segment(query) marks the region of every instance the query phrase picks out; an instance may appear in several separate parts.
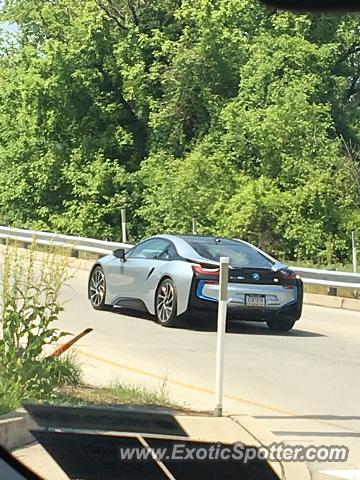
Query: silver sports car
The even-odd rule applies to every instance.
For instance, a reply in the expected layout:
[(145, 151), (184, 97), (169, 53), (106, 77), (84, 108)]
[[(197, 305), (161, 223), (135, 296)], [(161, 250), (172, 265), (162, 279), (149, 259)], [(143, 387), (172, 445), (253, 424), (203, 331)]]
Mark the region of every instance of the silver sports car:
[(204, 312), (216, 312), (219, 292), (219, 257), (230, 257), (229, 276), (229, 289), (228, 318), (259, 321), (265, 321), (271, 329), (281, 331), (290, 330), (302, 314), (303, 286), (301, 278), (284, 264), (277, 261), (256, 247), (244, 241), (209, 236), (157, 235), (139, 243), (126, 252), (122, 249), (115, 250), (112, 254), (99, 259), (94, 265), (90, 274), (88, 286), (88, 295), (93, 307), (98, 310), (119, 307), (146, 311), (157, 318), (158, 322), (164, 326), (172, 326), (181, 322), (185, 315)]

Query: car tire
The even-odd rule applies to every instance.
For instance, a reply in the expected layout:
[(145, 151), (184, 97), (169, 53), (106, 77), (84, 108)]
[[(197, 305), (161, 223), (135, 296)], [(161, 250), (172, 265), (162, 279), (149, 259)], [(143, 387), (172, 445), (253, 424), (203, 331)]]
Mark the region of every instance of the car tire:
[(164, 278), (160, 283), (157, 289), (155, 297), (155, 315), (157, 320), (159, 324), (165, 327), (172, 327), (178, 325), (177, 306), (177, 295), (175, 285), (173, 281), (169, 278)]
[(89, 293), (88, 291), (90, 301), (92, 306), (95, 310), (108, 310), (109, 306), (105, 304), (106, 292), (106, 281), (105, 274), (101, 266), (96, 266), (91, 273), (89, 281)]
[(295, 323), (294, 319), (290, 317), (282, 317), (280, 316), (266, 322), (269, 328), (273, 331), (283, 332), (288, 331), (292, 329)]

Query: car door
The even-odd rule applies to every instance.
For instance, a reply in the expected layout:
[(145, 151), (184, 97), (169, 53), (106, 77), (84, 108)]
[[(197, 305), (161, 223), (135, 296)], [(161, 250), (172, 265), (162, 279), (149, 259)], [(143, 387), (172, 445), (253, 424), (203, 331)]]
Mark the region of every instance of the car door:
[(162, 238), (152, 238), (137, 245), (126, 254), (125, 261), (119, 260), (118, 266), (114, 265), (111, 276), (111, 282), (119, 296), (127, 298), (138, 298), (142, 299), (145, 293), (145, 283), (151, 274), (155, 266), (156, 259), (166, 250), (170, 242)]

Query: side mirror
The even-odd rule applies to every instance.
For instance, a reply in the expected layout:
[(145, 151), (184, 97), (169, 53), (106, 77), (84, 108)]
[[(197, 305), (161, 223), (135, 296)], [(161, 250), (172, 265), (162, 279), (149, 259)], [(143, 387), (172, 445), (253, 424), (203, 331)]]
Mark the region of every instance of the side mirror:
[(118, 249), (117, 249), (113, 251), (113, 255), (117, 258), (121, 260), (125, 261), (125, 250), (122, 248)]

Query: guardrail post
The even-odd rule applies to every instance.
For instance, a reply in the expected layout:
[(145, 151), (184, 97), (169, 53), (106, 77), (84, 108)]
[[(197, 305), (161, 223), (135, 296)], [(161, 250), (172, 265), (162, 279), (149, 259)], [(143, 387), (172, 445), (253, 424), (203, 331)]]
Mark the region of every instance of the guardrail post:
[(228, 281), (229, 259), (228, 257), (221, 257), (220, 262), (219, 296), (217, 327), (217, 342), (216, 365), (216, 399), (214, 415), (220, 417), (222, 416), (223, 392), (224, 362), (224, 346), (226, 327), (227, 306), (228, 300)]
[(127, 229), (126, 214), (126, 210), (127, 209), (123, 208), (121, 210), (121, 218), (122, 236), (122, 241), (123, 243), (127, 243)]
[[(330, 296), (337, 296), (337, 287), (336, 287), (331, 286), (327, 287), (327, 294)], [(331, 271), (336, 271), (336, 269), (325, 269)]]
[(195, 235), (197, 234), (197, 222), (196, 218), (192, 218), (192, 234)]
[(357, 271), (357, 254), (356, 239), (356, 235), (355, 231), (352, 231), (352, 252), (353, 270), (355, 274)]

